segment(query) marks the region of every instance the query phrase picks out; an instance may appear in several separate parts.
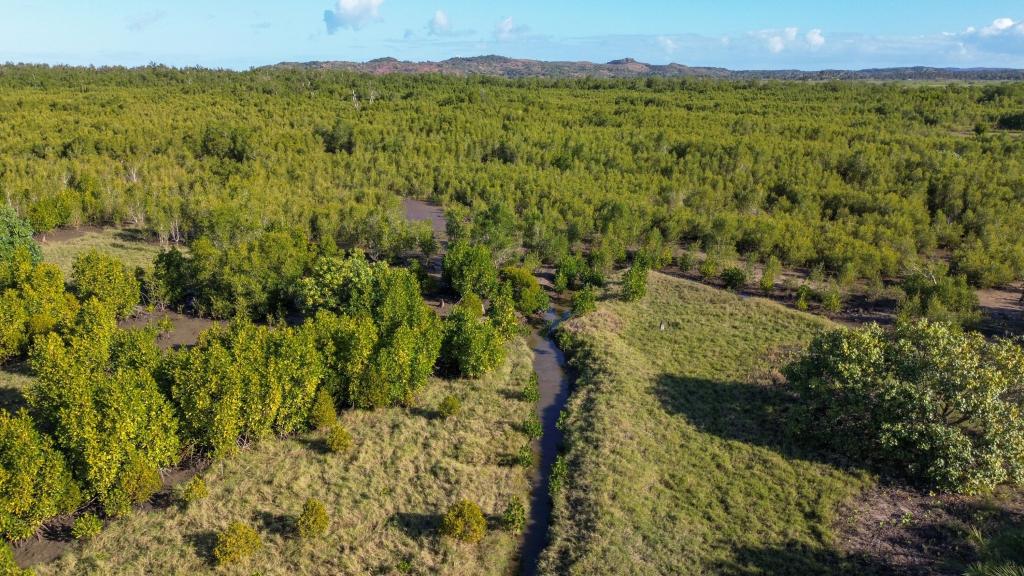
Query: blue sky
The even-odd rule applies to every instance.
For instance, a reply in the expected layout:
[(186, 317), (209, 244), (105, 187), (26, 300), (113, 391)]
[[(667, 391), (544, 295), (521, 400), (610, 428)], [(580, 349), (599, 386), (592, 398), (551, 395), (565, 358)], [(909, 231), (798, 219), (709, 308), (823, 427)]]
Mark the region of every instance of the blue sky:
[(1024, 3), (1020, 0), (834, 0), (719, 1), (707, 0), (519, 0), (515, 2), (455, 0), (180, 0), (173, 2), (106, 0), (70, 1), (0, 0), (0, 61), (108, 65), (139, 65), (155, 62), (178, 66), (244, 68), (283, 61), (328, 60), (365, 60), (387, 56), (417, 61), (486, 54), (535, 59), (606, 61), (627, 56), (653, 63), (674, 62), (741, 69), (820, 68), (857, 68), (914, 65), (1024, 67)]

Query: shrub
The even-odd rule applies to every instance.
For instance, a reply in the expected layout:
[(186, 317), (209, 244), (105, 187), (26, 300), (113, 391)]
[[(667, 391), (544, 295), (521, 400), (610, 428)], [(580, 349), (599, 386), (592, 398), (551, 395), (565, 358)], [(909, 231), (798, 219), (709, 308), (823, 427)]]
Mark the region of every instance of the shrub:
[(317, 135), (322, 139), (326, 153), (336, 154), (340, 152), (352, 153), (355, 144), (352, 126), (344, 119), (339, 117), (330, 128), (317, 129)]
[(695, 259), (692, 253), (686, 250), (685, 250), (677, 256), (676, 263), (682, 273), (686, 273), (692, 270), (695, 265)]
[(9, 543), (4, 542), (0, 544), (0, 573), (4, 576), (33, 576), (34, 572), (30, 569), (21, 569), (17, 564), (14, 557), (14, 553)]
[(634, 265), (624, 274), (623, 279), (622, 296), (625, 301), (632, 302), (642, 299), (646, 294), (647, 290), (648, 272), (646, 265), (638, 263), (634, 263)]
[(466, 542), (478, 542), (486, 535), (486, 520), (479, 506), (468, 500), (462, 500), (449, 508), (442, 519), (440, 531), (442, 535)]
[(186, 506), (204, 499), (208, 497), (209, 493), (207, 485), (205, 481), (202, 477), (197, 475), (187, 481), (176, 486), (174, 491), (176, 499), (181, 505)]
[(497, 290), (495, 295), (491, 300), (488, 315), (498, 332), (506, 339), (511, 338), (517, 334), (520, 328), (518, 319), (516, 315), (516, 306), (512, 294), (512, 288), (510, 282), (503, 282)]
[(131, 511), (132, 505), (146, 502), (157, 492), (162, 488), (162, 480), (156, 467), (145, 461), (141, 454), (137, 452), (131, 455), (118, 476), (116, 483), (101, 500), (108, 515), (115, 516), (125, 515)]
[(471, 244), (463, 240), (459, 240), (452, 244), (445, 256), (443, 263), (443, 276), (446, 282), (457, 292), (464, 297), (469, 294), (478, 294), (486, 297), (492, 294), (498, 283), (498, 272), (492, 260), (491, 253), (486, 246), (478, 244)]
[(507, 530), (515, 534), (522, 532), (526, 524), (526, 512), (525, 507), (521, 499), (514, 497), (507, 505), (502, 515), (502, 523)]
[(461, 411), (462, 403), (456, 396), (448, 395), (441, 402), (438, 410), (442, 417), (447, 419), (456, 415)]
[(560, 453), (556, 458), (553, 464), (551, 473), (549, 479), (549, 494), (553, 499), (562, 491), (568, 479), (568, 466), (564, 456)]
[(1024, 482), (1024, 419), (1020, 419), (1019, 385), (1024, 379), (1024, 349), (1007, 340), (986, 341), (980, 334), (964, 332), (955, 325), (922, 321), (899, 324), (895, 330), (886, 331), (875, 324), (857, 331), (838, 330), (816, 337), (804, 357), (787, 368), (787, 375), (801, 400), (796, 429), (808, 438), (844, 456), (942, 490), (969, 493), (983, 492), (1005, 482)]
[(234, 521), (226, 529), (218, 533), (213, 551), (213, 556), (217, 564), (222, 566), (237, 563), (253, 555), (262, 548), (262, 542), (259, 534), (251, 527), (241, 522)]
[(39, 263), (42, 258), (40, 247), (33, 238), (33, 230), (31, 225), (27, 220), (20, 217), (10, 206), (3, 204), (0, 208), (0, 262), (12, 262), (15, 258), (15, 253), (21, 250), (26, 250), (30, 258), (30, 262), (34, 264)]
[(326, 438), (326, 443), (330, 451), (336, 453), (348, 452), (353, 446), (353, 441), (351, 436), (345, 427), (339, 423), (335, 423), (328, 430)]
[(333, 397), (326, 388), (321, 387), (318, 391), (313, 404), (310, 415), (310, 420), (313, 428), (317, 430), (325, 429), (331, 426), (337, 422), (337, 414)]
[(813, 290), (805, 284), (803, 284), (798, 287), (795, 305), (798, 310), (807, 311), (809, 308), (810, 299), (813, 294)]
[(731, 267), (724, 270), (721, 274), (721, 278), (726, 288), (733, 291), (740, 291), (747, 283), (748, 279), (747, 274), (742, 268), (736, 267)]
[(581, 316), (596, 311), (596, 294), (593, 286), (587, 285), (576, 292), (573, 296), (572, 302), (573, 314), (577, 316)]
[(71, 281), (79, 298), (83, 301), (94, 297), (112, 307), (118, 318), (125, 318), (131, 314), (141, 300), (141, 288), (133, 273), (116, 258), (97, 250), (92, 250), (77, 257), (74, 262)]
[(530, 377), (524, 389), (524, 400), (532, 404), (536, 403), (540, 400), (539, 381), (537, 374), (534, 372), (530, 372)]
[(479, 298), (469, 293), (453, 310), (445, 322), (445, 333), (442, 349), (443, 353), (442, 360), (446, 371), (469, 378), (476, 378), (490, 371), (501, 363), (505, 356), (505, 343), (490, 319), (484, 318), (481, 311), (482, 304)]
[(537, 279), (527, 267), (507, 267), (502, 270), (501, 275), (503, 279), (511, 284), (516, 307), (522, 314), (529, 315), (544, 310), (548, 307), (548, 298), (541, 287)]
[(86, 540), (91, 539), (100, 534), (103, 528), (103, 524), (102, 520), (92, 513), (86, 513), (74, 520), (71, 531), (72, 536), (77, 540)]
[(709, 280), (718, 276), (721, 265), (717, 257), (708, 254), (698, 267), (698, 271), (702, 278), (706, 280)]
[(821, 297), (822, 306), (825, 311), (836, 314), (842, 311), (842, 307), (843, 301), (841, 292), (835, 284), (831, 284), (824, 292)]
[(533, 468), (535, 461), (535, 453), (531, 444), (527, 443), (518, 450), (515, 456), (515, 463), (524, 468)]
[(899, 304), (899, 314), (906, 318), (926, 318), (930, 320), (952, 322), (963, 325), (970, 325), (980, 319), (978, 296), (964, 275), (948, 276), (948, 268), (943, 264), (937, 264), (909, 275), (901, 284), (904, 295)]
[(759, 283), (759, 288), (766, 293), (770, 293), (774, 288), (775, 282), (778, 275), (781, 271), (781, 263), (777, 257), (773, 255), (768, 259), (763, 268)]
[(536, 439), (541, 437), (543, 431), (541, 422), (537, 414), (534, 413), (522, 423), (522, 428), (525, 434), (531, 439)]
[(72, 511), (80, 501), (79, 489), (73, 480), (63, 457), (52, 445), (52, 441), (37, 431), (26, 412), (15, 416), (4, 410), (0, 410), (0, 505), (0, 536), (10, 541), (24, 540), (34, 534), (49, 517)]
[(302, 538), (309, 539), (324, 535), (329, 527), (329, 517), (325, 505), (319, 500), (312, 498), (308, 498), (304, 504), (302, 512), (299, 517), (296, 525), (298, 535)]

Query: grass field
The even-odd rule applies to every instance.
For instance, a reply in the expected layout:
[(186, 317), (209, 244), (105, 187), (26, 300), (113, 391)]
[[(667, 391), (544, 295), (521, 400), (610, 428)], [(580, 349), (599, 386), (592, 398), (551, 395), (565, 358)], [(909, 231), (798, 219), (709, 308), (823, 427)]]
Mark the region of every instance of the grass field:
[(136, 231), (111, 228), (88, 228), (80, 233), (75, 231), (58, 231), (47, 236), (46, 242), (41, 242), (44, 260), (58, 265), (66, 276), (70, 276), (73, 262), (78, 255), (92, 249), (97, 249), (115, 256), (133, 271), (137, 267), (152, 268), (155, 256), (161, 252), (160, 245), (143, 240)]
[[(446, 507), (464, 497), (478, 502), (493, 525), (512, 496), (528, 502), (530, 482), (527, 469), (509, 464), (510, 456), (528, 441), (518, 425), (534, 410), (520, 395), (532, 369), (530, 351), (519, 338), (511, 346), (508, 363), (480, 381), (433, 381), (420, 397), (420, 410), (349, 411), (341, 416), (356, 444), (350, 455), (325, 454), (320, 436), (269, 441), (213, 466), (205, 475), (211, 496), (184, 511), (176, 508), (118, 519), (93, 541), (75, 548), (54, 563), (35, 567), (40, 576), (56, 574), (192, 574), (214, 572), (221, 574), (507, 574), (514, 563), (519, 538), (496, 527), (478, 544), (457, 544), (438, 537), (437, 526)], [(209, 559), (214, 533), (236, 519), (250, 523), (259, 530), (265, 546), (254, 558), (231, 568), (215, 568)], [(289, 527), (308, 496), (325, 501), (332, 521), (325, 538), (306, 542), (294, 538)], [(448, 421), (438, 417), (433, 410), (448, 393), (463, 399), (461, 414)]]
[(779, 378), (773, 370), (789, 346), (806, 342), (825, 322), (760, 299), (749, 299), (652, 272), (648, 296), (638, 303), (605, 302), (596, 313), (563, 324), (569, 355), (579, 374), (565, 423), (569, 445), (565, 488), (556, 496), (552, 542), (542, 558), (542, 572), (549, 574), (800, 574), (865, 573), (870, 567), (854, 565), (834, 550), (830, 527), (839, 504), (872, 483), (866, 475), (839, 470), (790, 444), (782, 430), (788, 398), (769, 383)]

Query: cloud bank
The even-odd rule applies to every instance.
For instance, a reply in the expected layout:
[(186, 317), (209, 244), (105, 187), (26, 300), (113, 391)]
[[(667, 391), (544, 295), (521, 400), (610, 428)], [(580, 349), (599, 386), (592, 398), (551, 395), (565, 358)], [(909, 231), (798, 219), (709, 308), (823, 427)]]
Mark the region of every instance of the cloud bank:
[(372, 22), (381, 20), (379, 10), (384, 0), (338, 0), (335, 10), (325, 10), (323, 18), (328, 34), (333, 34), (342, 29), (357, 30)]

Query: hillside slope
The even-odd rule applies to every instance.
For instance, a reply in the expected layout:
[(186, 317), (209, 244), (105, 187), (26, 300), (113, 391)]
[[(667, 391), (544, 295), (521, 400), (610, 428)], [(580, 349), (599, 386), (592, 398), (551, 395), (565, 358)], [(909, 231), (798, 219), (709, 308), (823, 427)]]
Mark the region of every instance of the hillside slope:
[(569, 442), (565, 487), (556, 496), (552, 541), (541, 562), (546, 574), (755, 574), (800, 574), (870, 572), (871, 568), (834, 552), (830, 529), (837, 506), (870, 482), (866, 476), (844, 472), (790, 446), (779, 429), (786, 409), (787, 397), (769, 383), (777, 379), (776, 367), (790, 345), (806, 342), (824, 322), (759, 299), (749, 299), (652, 272), (648, 297), (637, 303), (606, 302), (596, 313), (565, 323), (562, 338), (580, 374), (564, 424)]

